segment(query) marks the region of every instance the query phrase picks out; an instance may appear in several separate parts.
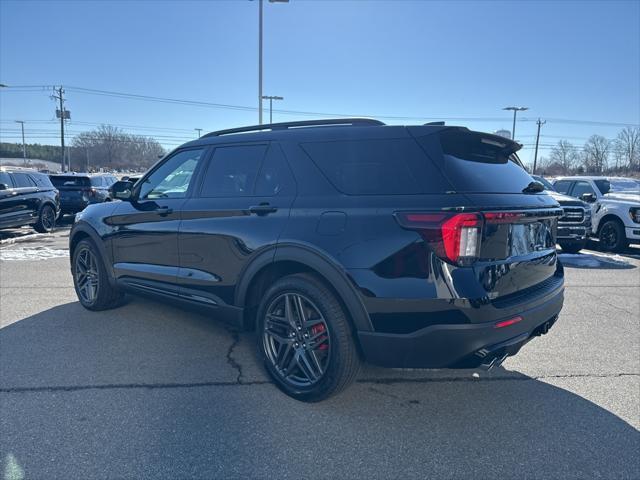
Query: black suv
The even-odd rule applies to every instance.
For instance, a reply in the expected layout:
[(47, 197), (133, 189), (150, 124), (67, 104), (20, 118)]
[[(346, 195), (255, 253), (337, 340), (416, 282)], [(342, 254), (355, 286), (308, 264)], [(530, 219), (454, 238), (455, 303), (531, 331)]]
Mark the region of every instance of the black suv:
[(67, 214), (74, 214), (81, 211), (88, 205), (95, 203), (99, 203), (110, 200), (109, 189), (117, 180), (116, 176), (109, 174), (79, 174), (71, 173), (69, 174), (54, 174), (50, 175), (50, 179), (53, 184), (60, 192), (60, 199), (61, 209), (60, 216)]
[(214, 132), (181, 146), (159, 162), (135, 184), (120, 184), (114, 195), (122, 201), (90, 206), (77, 216), (70, 237), (71, 267), (77, 294), (84, 307), (97, 311), (119, 305), (125, 290), (213, 308), (214, 315), (239, 327), (257, 330), (257, 346), (269, 373), (282, 391), (300, 400), (318, 401), (340, 391), (356, 378), (361, 360), (388, 367), (468, 368), (496, 366), (532, 338), (547, 332), (558, 316), (563, 303), (563, 270), (555, 251), (556, 222), (563, 210), (516, 162), (519, 144), (497, 136), (442, 125), (388, 126), (371, 119), (344, 119), (264, 125)]
[(532, 178), (544, 185), (544, 189), (559, 203), (563, 210), (563, 216), (558, 220), (557, 241), (564, 252), (574, 254), (586, 247), (591, 229), (591, 208), (587, 203), (573, 197), (559, 193), (549, 181), (542, 177), (532, 174)]
[(0, 229), (16, 227), (27, 225), (32, 225), (37, 232), (44, 233), (51, 232), (55, 226), (55, 220), (59, 210), (59, 194), (46, 175), (31, 169), (16, 167), (0, 167)]

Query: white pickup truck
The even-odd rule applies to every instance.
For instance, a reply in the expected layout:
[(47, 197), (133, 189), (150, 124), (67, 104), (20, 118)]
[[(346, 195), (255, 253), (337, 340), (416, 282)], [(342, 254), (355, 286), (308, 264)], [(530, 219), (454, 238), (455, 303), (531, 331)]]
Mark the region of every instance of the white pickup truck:
[(572, 177), (557, 177), (552, 185), (558, 192), (581, 199), (591, 205), (592, 213), (592, 236), (597, 237), (602, 249), (612, 251), (622, 251), (631, 243), (640, 243), (640, 181), (631, 178), (596, 176), (576, 176)]

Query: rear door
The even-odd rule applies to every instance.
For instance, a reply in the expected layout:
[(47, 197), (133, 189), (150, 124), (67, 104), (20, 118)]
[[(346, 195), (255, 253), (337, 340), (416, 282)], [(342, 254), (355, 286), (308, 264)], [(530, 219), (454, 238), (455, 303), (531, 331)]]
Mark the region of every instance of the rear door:
[(176, 282), (179, 264), (178, 253), (178, 233), (181, 209), (192, 191), (197, 170), (206, 154), (206, 148), (201, 147), (177, 151), (158, 165), (137, 184), (133, 192), (133, 199), (129, 201), (115, 202), (114, 212), (105, 220), (115, 228), (111, 240), (115, 274), (119, 281), (129, 286), (143, 290), (170, 295), (177, 295)]
[(286, 223), (296, 190), (295, 182), (279, 145), (272, 143), (255, 143), (217, 146), (202, 173), (202, 183), (197, 194), (187, 200), (183, 208), (179, 237), (180, 267), (179, 273), (180, 295), (190, 300), (211, 305), (233, 304), (235, 289), (242, 271), (253, 257), (263, 249), (276, 243)]
[(14, 189), (15, 221), (24, 223), (28, 223), (39, 214), (39, 202), (38, 187), (32, 178), (27, 173), (13, 172), (9, 174), (13, 178)]

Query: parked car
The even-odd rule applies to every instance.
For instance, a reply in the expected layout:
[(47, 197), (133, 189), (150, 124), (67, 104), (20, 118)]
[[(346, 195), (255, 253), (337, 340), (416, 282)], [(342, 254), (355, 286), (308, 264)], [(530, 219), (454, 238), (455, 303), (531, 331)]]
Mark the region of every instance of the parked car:
[(550, 182), (541, 176), (532, 175), (533, 178), (543, 184), (547, 192), (559, 203), (563, 210), (563, 216), (558, 220), (557, 241), (564, 252), (571, 253), (577, 253), (586, 246), (591, 230), (591, 210), (590, 205), (583, 201), (569, 196), (558, 193)]
[(591, 234), (598, 238), (600, 245), (604, 250), (618, 252), (622, 251), (631, 243), (640, 244), (640, 189), (637, 180), (619, 177), (591, 176), (577, 176), (575, 177), (559, 177), (553, 182), (554, 187), (558, 192), (581, 199), (591, 205), (592, 215), (592, 225)]
[(555, 322), (563, 304), (563, 268), (557, 258), (554, 234), (562, 209), (516, 162), (511, 160), (521, 145), (501, 137), (443, 125), (389, 126), (372, 119), (340, 119), (255, 126), (214, 132), (181, 146), (159, 162), (135, 184), (121, 184), (113, 194), (122, 201), (90, 206), (77, 216), (70, 235), (71, 270), (79, 302), (90, 311), (117, 307), (125, 291), (154, 295), (212, 309), (215, 315), (241, 328), (257, 330), (257, 349), (276, 385), (289, 395), (303, 401), (319, 401), (344, 389), (356, 377), (361, 360), (388, 367), (443, 368), (492, 368), (533, 338), (546, 333)]
[(60, 217), (66, 214), (74, 214), (83, 210), (87, 206), (91, 204), (103, 202), (109, 198), (109, 187), (118, 180), (114, 175), (108, 174), (80, 174), (71, 173), (67, 174), (57, 174), (48, 176), (53, 184), (60, 192), (60, 202), (61, 206)]
[(59, 211), (59, 194), (46, 175), (30, 169), (15, 167), (0, 167), (0, 229), (30, 225), (38, 232), (43, 233), (51, 232), (55, 226), (55, 220)]

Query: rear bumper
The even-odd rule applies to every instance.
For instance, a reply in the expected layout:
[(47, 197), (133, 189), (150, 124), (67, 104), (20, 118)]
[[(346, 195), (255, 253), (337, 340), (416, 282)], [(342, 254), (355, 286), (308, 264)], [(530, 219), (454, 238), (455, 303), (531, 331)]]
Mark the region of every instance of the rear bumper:
[(60, 203), (60, 209), (63, 214), (74, 214), (83, 210), (92, 202), (88, 201), (80, 200), (76, 201), (65, 201)]
[(386, 367), (399, 368), (473, 368), (490, 362), (493, 357), (515, 354), (523, 345), (536, 336), (546, 332), (556, 320), (563, 304), (565, 288), (561, 287), (534, 308), (527, 308), (526, 303), (518, 314), (523, 319), (519, 322), (502, 328), (495, 328), (496, 322), (514, 317), (496, 318), (490, 322), (463, 324), (433, 325), (409, 334), (402, 334), (371, 332), (358, 332), (359, 341), (366, 359), (370, 363)]

